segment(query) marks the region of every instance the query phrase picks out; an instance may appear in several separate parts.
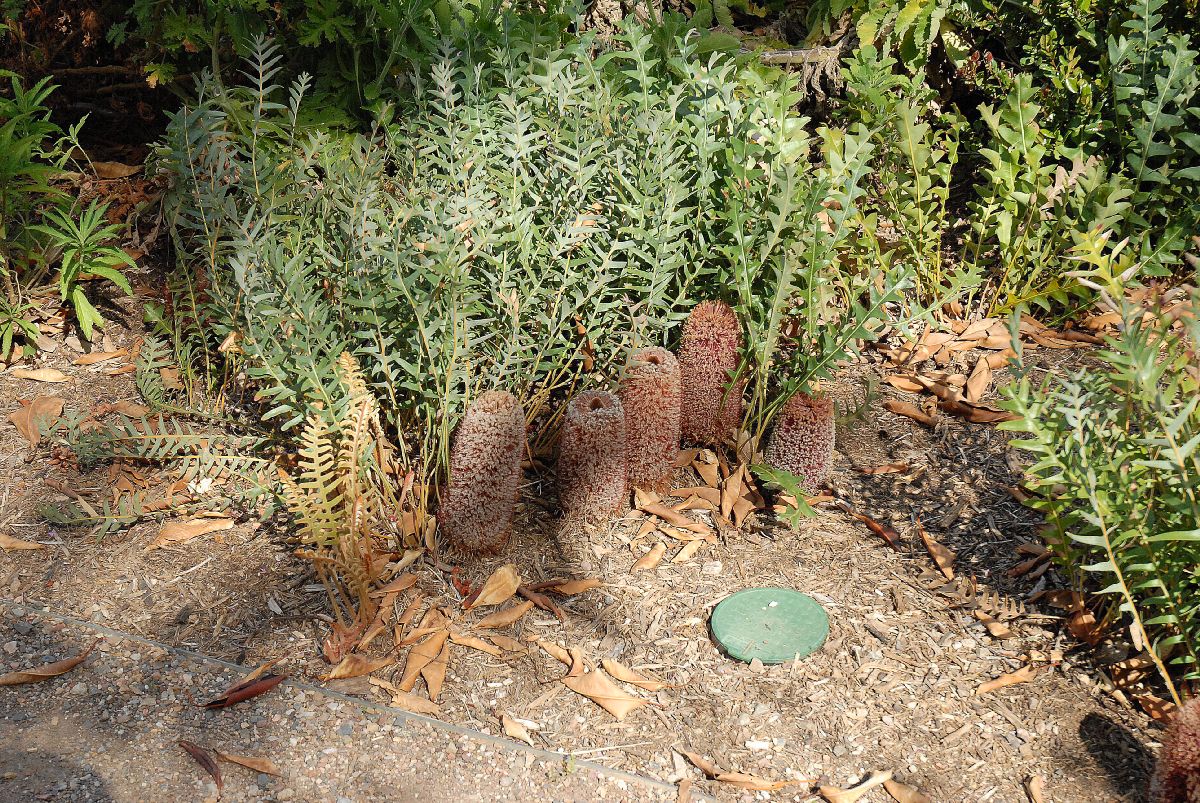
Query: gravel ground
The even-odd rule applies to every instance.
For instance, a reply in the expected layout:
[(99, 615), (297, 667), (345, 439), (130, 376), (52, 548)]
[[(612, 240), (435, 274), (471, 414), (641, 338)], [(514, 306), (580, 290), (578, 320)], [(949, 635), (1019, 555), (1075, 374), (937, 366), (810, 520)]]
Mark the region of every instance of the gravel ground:
[[(575, 801), (675, 801), (674, 788), (506, 742), (301, 684), (284, 684), (257, 698), (218, 712), (192, 705), (212, 698), (248, 670), (117, 634), (106, 636), (86, 661), (65, 675), (37, 684), (5, 687), (0, 695), (0, 802), (58, 801), (217, 801), (217, 786), (177, 744), (181, 739), (224, 752), (272, 759), (282, 772), (274, 777), (221, 761), (224, 801)], [(0, 671), (27, 668), (76, 655), (102, 633), (92, 628), (23, 606), (0, 607)]]

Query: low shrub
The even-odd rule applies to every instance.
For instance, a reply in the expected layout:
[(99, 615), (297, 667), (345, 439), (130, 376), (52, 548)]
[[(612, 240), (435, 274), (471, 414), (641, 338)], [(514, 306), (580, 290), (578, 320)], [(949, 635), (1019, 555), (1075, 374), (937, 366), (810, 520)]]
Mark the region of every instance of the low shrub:
[[(1078, 589), (1090, 587), (1093, 577), (1111, 601), (1108, 615), (1096, 618), (1127, 625), (1135, 647), (1148, 649), (1178, 703), (1173, 678), (1200, 681), (1200, 576), (1195, 571), (1200, 562), (1200, 377), (1196, 361), (1200, 322), (1189, 312), (1200, 299), (1194, 296), (1172, 314), (1164, 314), (1160, 298), (1146, 306), (1121, 302), (1122, 329), (1097, 355), (1101, 364), (1068, 376), (1050, 374), (1036, 384), (1028, 375), (1010, 389), (1009, 408), (1021, 418), (1003, 427), (1026, 434), (1012, 445), (1033, 453), (1037, 459), (1026, 471), (1034, 496), (1029, 503), (1047, 516), (1047, 540), (1059, 565)], [(1133, 257), (1122, 258), (1118, 248), (1078, 256), (1093, 261), (1092, 284), (1096, 275), (1118, 276)]]

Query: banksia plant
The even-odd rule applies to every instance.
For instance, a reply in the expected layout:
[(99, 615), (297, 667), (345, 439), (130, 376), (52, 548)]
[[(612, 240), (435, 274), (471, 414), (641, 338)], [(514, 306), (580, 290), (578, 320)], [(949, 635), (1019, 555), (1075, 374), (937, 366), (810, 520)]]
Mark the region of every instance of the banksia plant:
[(1200, 803), (1200, 698), (1194, 698), (1181, 707), (1177, 712), (1165, 736), (1150, 790), (1150, 803)]
[(665, 348), (651, 347), (638, 350), (633, 353), (619, 389), (620, 402), (624, 410), (629, 484), (648, 488), (659, 488), (670, 481), (678, 451), (681, 434), (680, 413), (680, 371), (677, 359)]
[(627, 492), (626, 427), (624, 410), (617, 396), (603, 391), (587, 391), (578, 395), (569, 403), (562, 428), (557, 469), (560, 503), (570, 520), (576, 522), (604, 517), (619, 511), (624, 504)]
[(678, 359), (681, 385), (681, 433), (685, 440), (708, 444), (719, 443), (734, 431), (741, 422), (743, 381), (739, 381), (726, 393), (733, 375), (737, 371), (742, 343), (741, 326), (734, 310), (722, 302), (705, 301), (694, 308), (684, 326)]
[(812, 495), (827, 478), (832, 464), (835, 442), (835, 426), (834, 407), (831, 400), (824, 396), (814, 398), (798, 392), (787, 402), (777, 418), (764, 453), (764, 459), (771, 467), (788, 472), (800, 478), (802, 488)]
[(498, 551), (504, 544), (510, 533), (521, 473), (520, 465), (525, 439), (525, 420), (523, 408), (513, 395), (504, 391), (488, 391), (471, 403), (455, 432), (450, 459), (449, 482), (438, 516), (441, 531), (458, 547), (472, 552), (487, 553)]

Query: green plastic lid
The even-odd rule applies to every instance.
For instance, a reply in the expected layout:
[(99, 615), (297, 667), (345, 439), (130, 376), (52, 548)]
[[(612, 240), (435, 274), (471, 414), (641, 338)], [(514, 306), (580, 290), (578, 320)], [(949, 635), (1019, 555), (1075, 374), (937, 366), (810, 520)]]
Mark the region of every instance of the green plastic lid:
[(748, 662), (756, 658), (764, 664), (780, 664), (798, 657), (803, 658), (820, 648), (829, 635), (829, 619), (823, 608), (809, 596), (793, 590), (780, 588), (752, 588), (735, 593), (718, 604), (711, 615), (710, 623), (712, 634), (719, 647), (733, 658)]

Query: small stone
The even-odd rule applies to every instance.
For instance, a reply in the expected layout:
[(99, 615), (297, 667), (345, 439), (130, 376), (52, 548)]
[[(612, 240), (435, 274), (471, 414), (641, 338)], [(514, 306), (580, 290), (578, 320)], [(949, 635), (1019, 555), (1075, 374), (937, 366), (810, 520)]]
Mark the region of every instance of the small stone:
[(88, 688), (87, 684), (81, 681), (76, 683), (71, 689), (71, 694), (79, 696), (86, 695), (88, 692)]
[(12, 655), (16, 653), (18, 649), (19, 645), (16, 641), (9, 641), (3, 644), (3, 649), (6, 654)]
[(278, 800), (283, 801), (291, 800), (295, 796), (295, 791), (289, 787), (283, 789), (278, 792), (277, 797)]
[(340, 736), (347, 737), (351, 736), (353, 733), (353, 723), (351, 722), (347, 721), (340, 724), (337, 731)]
[(258, 773), (256, 777), (256, 781), (259, 787), (264, 789), (269, 787), (271, 783), (271, 777), (265, 773)]

